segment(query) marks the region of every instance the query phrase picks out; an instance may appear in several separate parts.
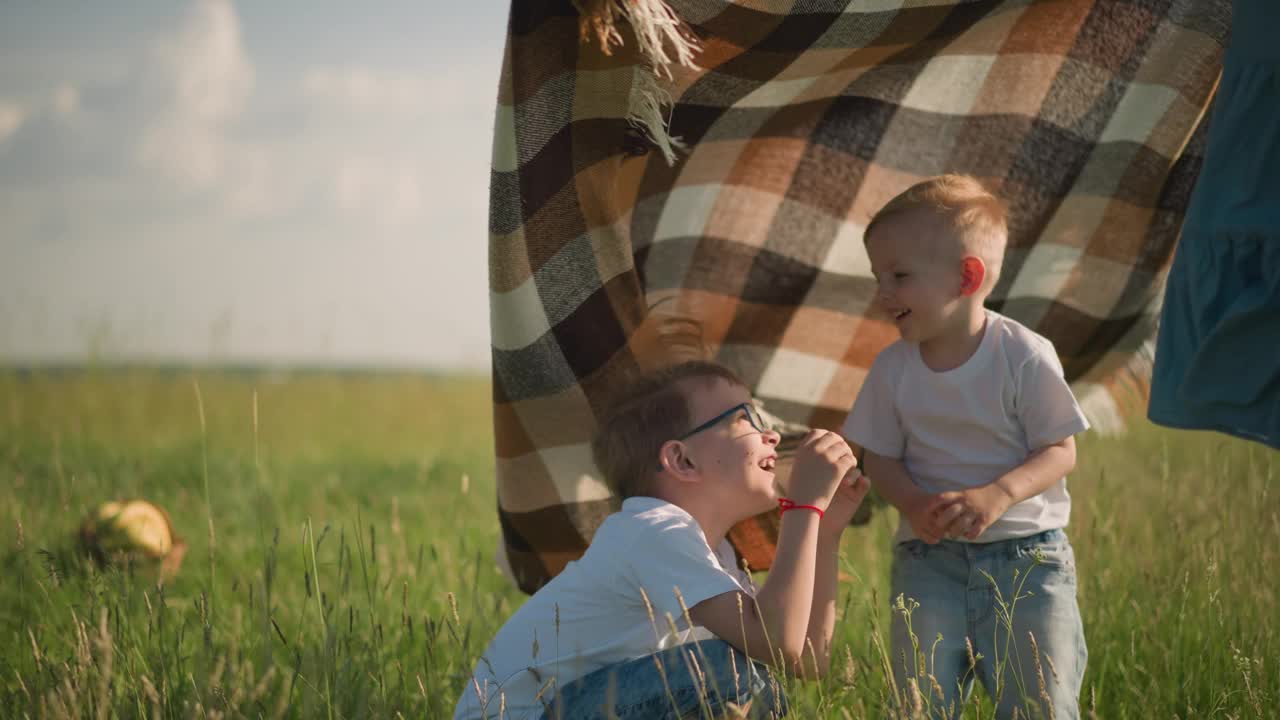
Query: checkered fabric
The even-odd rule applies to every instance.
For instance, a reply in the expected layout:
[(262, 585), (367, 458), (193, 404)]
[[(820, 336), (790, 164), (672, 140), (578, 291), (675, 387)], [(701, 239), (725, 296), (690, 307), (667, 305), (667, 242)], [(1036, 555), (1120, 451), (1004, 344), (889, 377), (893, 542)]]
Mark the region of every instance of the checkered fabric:
[[(695, 69), (655, 56), (637, 29), (621, 19), (609, 53), (580, 30), (580, 13), (568, 0), (513, 1), (496, 118), (491, 191), (490, 283), (498, 498), (505, 561), (520, 587), (531, 592), (581, 554), (599, 522), (619, 505), (592, 462), (588, 443), (603, 404), (625, 375), (688, 356), (712, 357), (738, 371), (769, 412), (797, 427), (839, 428), (876, 353), (897, 337), (891, 324), (869, 312), (874, 286), (860, 236), (872, 212), (912, 183), (947, 171), (973, 174), (1010, 205), (1009, 252), (990, 306), (1053, 340), (1075, 392), (1096, 427), (1114, 427), (1145, 406), (1150, 350), (1163, 280), (1201, 159), (1206, 112), (1217, 83), (1230, 11), (1228, 0), (1064, 0), (1060, 2), (911, 0), (666, 0), (680, 34), (696, 46)], [(741, 525), (731, 537), (756, 568), (768, 566), (774, 525), (766, 518)], [(656, 0), (618, 0), (618, 6), (654, 4)]]

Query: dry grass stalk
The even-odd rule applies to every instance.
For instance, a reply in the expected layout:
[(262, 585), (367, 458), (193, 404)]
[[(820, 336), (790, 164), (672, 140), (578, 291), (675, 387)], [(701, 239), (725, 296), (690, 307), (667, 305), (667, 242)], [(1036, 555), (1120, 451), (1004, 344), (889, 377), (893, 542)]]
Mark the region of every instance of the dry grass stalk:
[(1047, 691), (1046, 681), (1041, 661), (1041, 654), (1037, 642), (1033, 633), (1028, 632), (1036, 673), (1039, 697), (1043, 702), (1046, 709), (1049, 720), (1054, 720), (1056, 712), (1051, 699)]

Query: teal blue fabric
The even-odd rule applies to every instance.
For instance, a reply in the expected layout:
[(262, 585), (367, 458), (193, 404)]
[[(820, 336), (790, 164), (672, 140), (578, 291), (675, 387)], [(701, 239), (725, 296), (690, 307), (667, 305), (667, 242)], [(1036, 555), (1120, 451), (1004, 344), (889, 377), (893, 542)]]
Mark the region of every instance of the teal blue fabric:
[(1217, 430), (1280, 448), (1280, 38), (1280, 0), (1237, 0), (1233, 9), (1232, 31), (1210, 128), (1205, 161), (1191, 201), (1168, 280), (1157, 345), (1148, 415), (1156, 423), (1179, 428)]

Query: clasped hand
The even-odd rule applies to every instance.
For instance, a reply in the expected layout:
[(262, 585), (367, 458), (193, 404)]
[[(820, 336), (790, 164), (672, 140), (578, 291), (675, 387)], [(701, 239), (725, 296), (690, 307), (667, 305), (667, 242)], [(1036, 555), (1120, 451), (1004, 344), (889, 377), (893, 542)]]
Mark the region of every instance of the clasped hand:
[(946, 492), (926, 496), (905, 513), (916, 535), (927, 543), (934, 544), (945, 538), (963, 538), (974, 541), (1008, 510), (1012, 503), (1008, 494), (994, 482), (989, 484), (963, 490)]

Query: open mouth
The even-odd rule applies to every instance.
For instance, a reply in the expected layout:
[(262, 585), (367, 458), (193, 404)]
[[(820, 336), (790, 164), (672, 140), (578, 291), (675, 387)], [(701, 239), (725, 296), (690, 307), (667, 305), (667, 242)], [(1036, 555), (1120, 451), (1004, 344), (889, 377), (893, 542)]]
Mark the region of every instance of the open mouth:
[(771, 472), (775, 471), (777, 456), (770, 456), (759, 462), (759, 467), (767, 471)]

